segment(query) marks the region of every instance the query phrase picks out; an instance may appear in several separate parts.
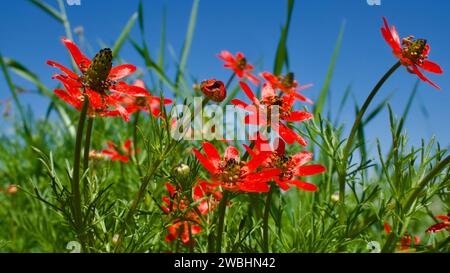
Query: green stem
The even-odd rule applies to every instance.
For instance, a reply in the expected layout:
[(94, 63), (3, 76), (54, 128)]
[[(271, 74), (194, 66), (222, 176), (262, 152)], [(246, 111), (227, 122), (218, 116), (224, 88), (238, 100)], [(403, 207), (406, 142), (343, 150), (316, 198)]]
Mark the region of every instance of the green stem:
[(389, 70), (379, 81), (366, 99), (355, 120), (346, 144), (343, 150), (343, 156), (341, 161), (341, 165), (338, 172), (339, 178), (339, 200), (341, 208), (339, 217), (341, 225), (345, 223), (345, 187), (347, 170), (348, 158), (357, 132), (363, 117), (373, 99), (383, 85), (390, 76), (401, 66), (401, 62), (396, 62)]
[(228, 80), (225, 85), (225, 89), (228, 90), (228, 89), (236, 75), (236, 73), (233, 73)]
[(266, 197), (265, 208), (263, 218), (263, 252), (268, 254), (269, 250), (269, 229), (268, 225), (270, 212), (272, 200), (273, 191), (275, 190), (275, 186), (271, 185)]
[(80, 170), (81, 156), (82, 144), (84, 125), (86, 118), (87, 111), (89, 103), (87, 96), (85, 94), (84, 99), (84, 103), (80, 114), (77, 131), (76, 138), (74, 157), (73, 167), (72, 184), (71, 182), (72, 207), (74, 216), (76, 232), (80, 240), (82, 245), (84, 246), (84, 237), (82, 233), (82, 223), (83, 225), (82, 212), (81, 198), (80, 189)]
[(89, 166), (89, 156), (91, 144), (91, 138), (93, 129), (94, 119), (91, 117), (88, 118), (86, 133), (85, 140), (84, 152), (83, 165), (83, 174), (85, 174), (85, 176), (83, 180), (83, 184), (84, 194), (85, 201), (89, 200), (89, 193), (90, 195), (89, 188), (89, 184), (86, 172)]
[(229, 192), (225, 190), (223, 193), (223, 195), (219, 205), (219, 217), (217, 233), (217, 239), (216, 241), (217, 245), (216, 252), (221, 253), (222, 251), (222, 239), (224, 224), (225, 217), (226, 211), (226, 207), (228, 202), (229, 196)]
[(133, 135), (133, 142), (134, 152), (135, 164), (136, 164), (139, 175), (141, 177), (143, 176), (141, 167), (139, 163), (138, 150), (138, 125), (141, 111), (138, 111), (135, 116), (134, 122)]

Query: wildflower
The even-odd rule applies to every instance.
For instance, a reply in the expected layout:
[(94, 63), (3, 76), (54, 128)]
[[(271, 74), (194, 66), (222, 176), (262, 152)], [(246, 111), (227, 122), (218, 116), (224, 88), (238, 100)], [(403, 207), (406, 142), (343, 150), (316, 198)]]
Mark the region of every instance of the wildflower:
[(176, 217), (172, 221), (168, 228), (169, 235), (166, 236), (165, 240), (169, 242), (180, 238), (183, 243), (187, 245), (187, 244), (191, 243), (189, 232), (193, 235), (200, 233), (202, 229), (199, 223), (200, 220), (199, 215), (205, 215), (214, 208), (219, 201), (218, 199), (208, 197), (209, 189), (202, 183), (195, 185), (193, 189), (193, 194), (191, 198), (188, 197), (182, 189), (174, 187), (170, 184), (166, 183), (166, 187), (169, 192), (170, 196), (164, 196), (162, 199), (166, 206), (161, 207), (167, 214)]
[(193, 150), (197, 158), (210, 173), (213, 186), (220, 186), (226, 190), (234, 192), (244, 191), (245, 192), (266, 192), (270, 189), (266, 182), (268, 182), (281, 172), (277, 169), (267, 169), (257, 172), (255, 172), (261, 165), (271, 154), (271, 152), (262, 152), (254, 156), (247, 162), (240, 160), (239, 151), (233, 146), (228, 146), (222, 159), (217, 150), (213, 145), (207, 142), (203, 142), (203, 147), (206, 157), (196, 149)]
[[(246, 123), (249, 124), (261, 126), (272, 126), (275, 131), (289, 144), (293, 144), (296, 140), (300, 145), (307, 146), (307, 141), (283, 123), (280, 121), (293, 122), (300, 122), (313, 118), (312, 114), (306, 111), (300, 111), (302, 110), (295, 111), (292, 109), (295, 101), (295, 97), (288, 95), (278, 95), (270, 84), (264, 84), (262, 90), (262, 99), (258, 100), (248, 85), (242, 82), (240, 82), (241, 87), (256, 107), (253, 107), (246, 103), (238, 99), (234, 99), (230, 102), (237, 106), (252, 112), (249, 116), (246, 117)], [(273, 107), (278, 107), (278, 123), (272, 121), (272, 111)], [(263, 119), (264, 116), (268, 118), (268, 121)]]
[(260, 81), (257, 77), (251, 74), (252, 70), (253, 72), (254, 67), (248, 63), (243, 53), (238, 52), (235, 57), (228, 51), (224, 50), (217, 56), (224, 61), (225, 61), (225, 63), (224, 67), (232, 69), (237, 76), (242, 79), (243, 78), (248, 78), (253, 84), (257, 85), (261, 82)]
[[(408, 250), (412, 246), (418, 245), (420, 242), (420, 238), (416, 236), (410, 237), (412, 236), (406, 233), (405, 233), (403, 237), (400, 240), (397, 247), (399, 251), (400, 250)], [(385, 230), (387, 234), (390, 234), (391, 233), (391, 229), (388, 223), (386, 222), (385, 221), (384, 226)]]
[(222, 102), (226, 97), (226, 89), (223, 82), (213, 79), (209, 79), (211, 80), (205, 80), (201, 82), (201, 86), (200, 87), (203, 94), (209, 99), (215, 102)]
[[(124, 64), (112, 67), (112, 51), (108, 48), (103, 49), (91, 60), (82, 54), (78, 47), (70, 40), (63, 38), (62, 41), (70, 52), (82, 75), (81, 76), (60, 64), (53, 61), (47, 61), (48, 65), (58, 68), (64, 73), (52, 77), (62, 82), (66, 90), (58, 89), (54, 91), (56, 95), (80, 111), (84, 102), (84, 98), (87, 97), (89, 101), (88, 115), (93, 116), (104, 116), (110, 114), (110, 108), (114, 107), (124, 120), (129, 120), (129, 114), (124, 107), (119, 104), (117, 94), (124, 94), (134, 96), (149, 96), (148, 92), (144, 89), (140, 87), (126, 84), (121, 79), (133, 73), (137, 68), (130, 64)], [(81, 93), (80, 89), (84, 90)]]
[(131, 140), (127, 140), (122, 147), (118, 148), (116, 144), (111, 141), (107, 142), (107, 145), (109, 149), (103, 149), (102, 152), (104, 154), (110, 156), (111, 160), (114, 161), (120, 161), (125, 163), (129, 162), (130, 157), (133, 155), (132, 142)]
[[(277, 149), (271, 153), (271, 156), (266, 159), (262, 164), (263, 168), (278, 168), (280, 172), (274, 179), (283, 191), (289, 190), (291, 185), (306, 191), (316, 191), (317, 187), (313, 184), (295, 179), (297, 177), (309, 176), (325, 172), (326, 170), (323, 166), (318, 164), (306, 165), (305, 164), (312, 160), (313, 154), (309, 152), (303, 151), (291, 156), (287, 156), (285, 152), (285, 142), (280, 139), (276, 139), (275, 143), (278, 143)], [(251, 156), (256, 156), (256, 154), (261, 152), (261, 145), (269, 145), (268, 141), (263, 139), (260, 134), (258, 134), (255, 143), (256, 153), (248, 148), (247, 149)]]
[(302, 86), (299, 86), (297, 81), (296, 81), (292, 72), (287, 73), (285, 76), (276, 76), (269, 72), (263, 72), (259, 74), (271, 85), (273, 89), (277, 89), (281, 90), (285, 94), (293, 96), (301, 101), (313, 104), (313, 102), (309, 99), (297, 92), (308, 88), (312, 86), (311, 84), (306, 85)]
[(435, 216), (435, 218), (442, 220), (444, 221), (442, 222), (440, 222), (429, 227), (426, 231), (426, 233), (435, 233), (439, 232), (443, 230), (447, 230), (450, 231), (450, 213), (449, 215), (443, 216)]
[(400, 42), (400, 39), (395, 27), (393, 26), (390, 28), (385, 17), (383, 17), (384, 22), (384, 26), (381, 31), (384, 38), (393, 50), (393, 54), (400, 60), (401, 64), (405, 66), (408, 72), (415, 74), (422, 80), (430, 84), (440, 90), (440, 87), (427, 78), (419, 69), (420, 68), (426, 71), (437, 74), (441, 74), (444, 72), (439, 65), (426, 59), (430, 51), (430, 46), (425, 39), (416, 39), (412, 36), (405, 38)]

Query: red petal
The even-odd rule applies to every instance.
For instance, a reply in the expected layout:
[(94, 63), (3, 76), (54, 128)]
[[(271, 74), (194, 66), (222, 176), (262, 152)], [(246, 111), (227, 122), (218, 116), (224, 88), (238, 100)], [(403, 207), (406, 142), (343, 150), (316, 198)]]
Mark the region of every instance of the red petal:
[(449, 228), (449, 223), (447, 222), (443, 222), (436, 224), (430, 227), (426, 230), (426, 233), (434, 232), (436, 232), (434, 233), (439, 232), (447, 228), (448, 226)]
[(240, 190), (248, 192), (267, 192), (271, 189), (270, 188), (266, 183), (254, 182), (248, 182), (244, 183), (240, 183), (238, 186)]
[(306, 111), (294, 111), (287, 117), (283, 118), (283, 120), (290, 122), (299, 122), (311, 119), (313, 118), (313, 114), (310, 113)]
[(302, 151), (292, 156), (292, 160), (294, 160), (296, 165), (301, 166), (309, 162), (313, 158), (313, 154), (310, 152), (304, 151)]
[(438, 215), (434, 217), (445, 221), (449, 221), (450, 219), (450, 217), (448, 216), (440, 216)]
[(280, 187), (283, 191), (288, 191), (286, 190), (290, 189), (290, 187), (286, 182), (282, 181), (277, 177), (275, 177), (275, 181)]
[(74, 42), (68, 39), (62, 37), (62, 41), (65, 45), (71, 54), (75, 62), (81, 71), (84, 72), (90, 66), (91, 62), (91, 60), (81, 53), (81, 52)]
[(289, 183), (297, 187), (306, 191), (309, 191), (314, 192), (312, 191), (317, 191), (318, 187), (313, 184), (302, 181), (296, 180), (291, 180), (287, 183)]
[(119, 82), (118, 84), (110, 86), (110, 90), (113, 91), (124, 94), (132, 96), (151, 96), (149, 92), (146, 90), (140, 87), (132, 85), (129, 85), (123, 82)]
[(308, 176), (317, 174), (325, 172), (327, 170), (321, 165), (316, 164), (318, 165), (313, 165), (303, 166), (297, 169), (295, 176)]
[(230, 101), (232, 104), (240, 108), (246, 109), (249, 105), (246, 103), (238, 99), (234, 99)]
[(391, 229), (388, 223), (386, 221), (384, 224), (384, 228), (387, 234), (390, 234), (391, 233)]
[(93, 106), (92, 107), (96, 109), (104, 107), (103, 106), (103, 101), (102, 96), (98, 93), (88, 88), (85, 89), (87, 95), (89, 99), (89, 103)]
[(217, 55), (219, 58), (226, 62), (233, 63), (237, 62), (236, 61), (232, 54), (228, 51), (224, 50), (222, 51), (221, 52), (221, 53)]
[(78, 80), (79, 78), (79, 76), (77, 74), (66, 67), (60, 64), (49, 60), (48, 62), (47, 60), (47, 64), (54, 67), (58, 68), (63, 72), (67, 74), (67, 76), (68, 76), (74, 79)]
[(307, 146), (307, 142), (300, 136), (291, 129), (285, 125), (281, 123), (280, 124), (279, 133), (282, 138), (289, 144), (293, 144), (295, 140), (296, 141), (301, 145), (303, 146)]
[(418, 74), (419, 78), (426, 82), (427, 82), (439, 90), (441, 90), (442, 89), (430, 80), (418, 69), (416, 65), (412, 65), (413, 69), (413, 71), (417, 76)]
[[(113, 81), (118, 80), (127, 76), (135, 72), (136, 71), (136, 67), (134, 65), (128, 64), (124, 64), (112, 68), (109, 74), (108, 79), (112, 80)], [(143, 88), (143, 86), (135, 85), (141, 88)]]
[(272, 97), (277, 95), (277, 94), (273, 87), (269, 83), (265, 83), (262, 88), (262, 98), (265, 99)]
[(78, 110), (80, 110), (82, 106), (82, 101), (75, 98), (71, 96), (65, 91), (60, 89), (57, 89), (53, 91), (57, 96), (77, 109)]
[(218, 171), (217, 170), (213, 164), (205, 158), (206, 157), (197, 150), (198, 149), (193, 149), (193, 151), (195, 155), (200, 162), (210, 173), (214, 174)]
[(255, 105), (259, 106), (260, 104), (259, 100), (256, 97), (250, 88), (246, 83), (242, 82), (240, 82), (240, 85), (243, 90), (248, 97)]
[(422, 63), (424, 64), (419, 65), (421, 68), (429, 72), (437, 74), (442, 74), (443, 72), (443, 71), (439, 65), (431, 61), (426, 60)]
[(239, 162), (239, 151), (233, 146), (228, 146), (225, 151), (224, 158), (227, 161), (231, 159), (236, 160), (234, 161)]
[(250, 173), (257, 169), (272, 153), (271, 151), (266, 151), (264, 152), (260, 152), (249, 160), (246, 164), (245, 166), (248, 168), (248, 172)]
[(255, 182), (261, 182), (261, 183), (270, 181), (271, 180), (276, 176), (280, 174), (280, 170), (278, 169), (267, 169), (259, 172), (253, 173), (252, 173), (246, 176), (246, 181)]
[(257, 77), (250, 73), (246, 72), (245, 74), (246, 76), (249, 80), (251, 82), (255, 85), (259, 85), (260, 81), (261, 80), (257, 78)]
[(216, 148), (212, 144), (208, 142), (204, 142), (203, 145), (204, 150), (207, 157), (209, 159), (216, 169), (219, 167), (219, 164), (221, 160), (221, 158)]

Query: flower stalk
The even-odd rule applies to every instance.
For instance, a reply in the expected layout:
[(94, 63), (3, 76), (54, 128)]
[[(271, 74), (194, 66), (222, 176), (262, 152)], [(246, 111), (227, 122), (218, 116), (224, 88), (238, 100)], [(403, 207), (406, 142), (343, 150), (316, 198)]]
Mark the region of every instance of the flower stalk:
[(361, 123), (363, 117), (373, 99), (384, 84), (391, 75), (401, 66), (401, 62), (399, 61), (391, 67), (388, 71), (380, 80), (373, 89), (365, 101), (358, 114), (354, 122), (346, 144), (344, 147), (343, 152), (341, 163), (338, 169), (339, 181), (339, 193), (340, 211), (339, 215), (340, 223), (343, 224), (345, 223), (345, 196), (346, 180), (348, 161), (349, 155), (355, 139), (356, 134)]

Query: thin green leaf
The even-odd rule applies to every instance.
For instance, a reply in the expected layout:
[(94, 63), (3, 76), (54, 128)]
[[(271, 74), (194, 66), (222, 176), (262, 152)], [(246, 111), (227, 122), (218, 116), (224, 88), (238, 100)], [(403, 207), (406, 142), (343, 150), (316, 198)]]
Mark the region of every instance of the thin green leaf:
[(281, 36), (278, 45), (276, 53), (276, 56), (274, 64), (274, 74), (276, 75), (280, 75), (282, 71), (283, 65), (284, 64), (288, 65), (287, 60), (287, 48), (286, 46), (287, 42), (288, 32), (290, 25), (294, 4), (294, 0), (288, 0), (288, 5), (286, 22), (282, 30)]
[(131, 17), (122, 31), (119, 37), (116, 41), (112, 49), (114, 58), (115, 57), (117, 57), (119, 52), (128, 36), (138, 17), (138, 13), (135, 12)]
[(329, 90), (331, 82), (332, 77), (334, 73), (334, 70), (337, 58), (340, 51), (341, 46), (345, 29), (345, 21), (343, 21), (343, 22), (340, 29), (338, 37), (333, 54), (331, 60), (325, 80), (324, 86), (323, 87), (320, 93), (319, 99), (318, 99), (314, 109), (314, 116), (317, 116), (318, 113), (321, 113), (324, 107), (326, 100), (327, 94)]
[(49, 15), (54, 18), (58, 21), (62, 23), (64, 23), (64, 17), (54, 8), (44, 2), (40, 0), (30, 0), (28, 1), (35, 5), (39, 8), (41, 9)]
[(6, 65), (3, 58), (2, 54), (0, 52), (0, 64), (2, 68), (3, 73), (11, 93), (14, 101), (21, 117), (23, 125), (25, 132), (30, 139), (31, 137), (31, 132), (27, 124), (25, 113), (18, 97), (16, 89), (14, 84), (12, 81)]
[(192, 41), (196, 23), (197, 14), (198, 12), (199, 0), (194, 0), (189, 21), (187, 33), (185, 39), (183, 46), (179, 65), (175, 83), (176, 88), (179, 84), (183, 73), (186, 66), (190, 48), (191, 46)]

